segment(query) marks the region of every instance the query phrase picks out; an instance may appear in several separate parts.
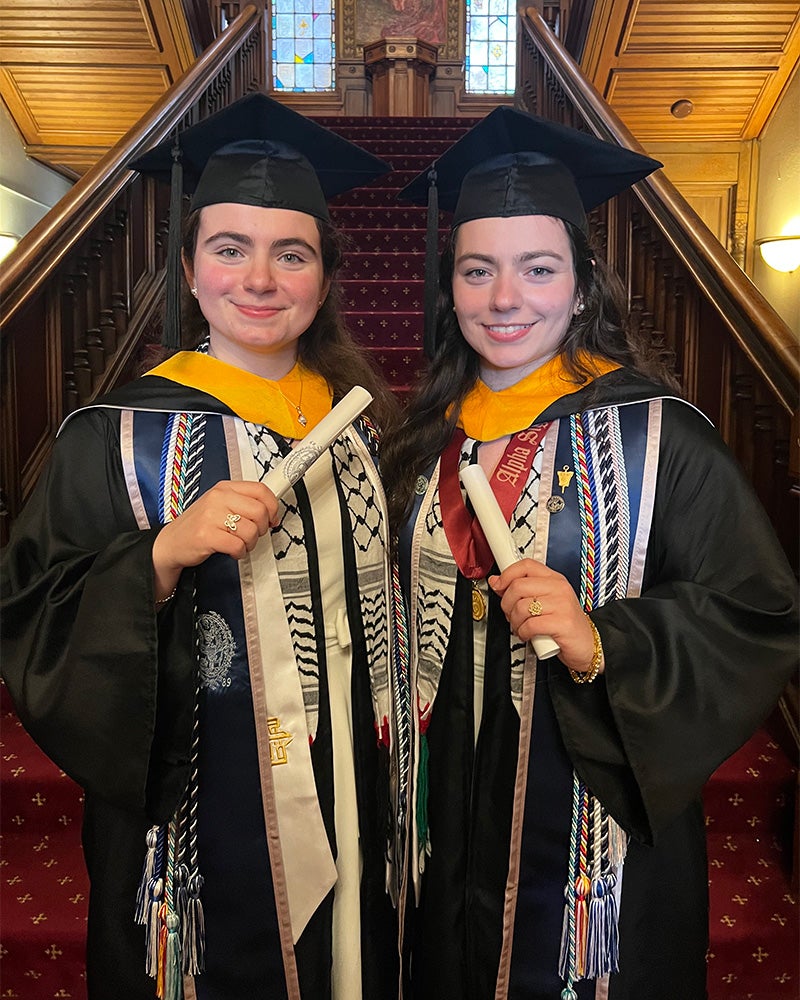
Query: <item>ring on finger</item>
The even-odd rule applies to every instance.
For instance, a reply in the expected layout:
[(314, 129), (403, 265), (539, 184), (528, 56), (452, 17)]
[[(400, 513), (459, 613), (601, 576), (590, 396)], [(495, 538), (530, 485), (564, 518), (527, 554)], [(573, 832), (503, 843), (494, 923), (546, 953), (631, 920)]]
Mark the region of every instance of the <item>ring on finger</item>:
[(230, 532), (236, 533), (237, 529), (237, 522), (241, 520), (241, 515), (236, 513), (228, 513), (224, 521), (224, 527)]
[(538, 600), (534, 598), (529, 602), (528, 607), (528, 612), (531, 617), (536, 617), (540, 616), (543, 612), (543, 606)]

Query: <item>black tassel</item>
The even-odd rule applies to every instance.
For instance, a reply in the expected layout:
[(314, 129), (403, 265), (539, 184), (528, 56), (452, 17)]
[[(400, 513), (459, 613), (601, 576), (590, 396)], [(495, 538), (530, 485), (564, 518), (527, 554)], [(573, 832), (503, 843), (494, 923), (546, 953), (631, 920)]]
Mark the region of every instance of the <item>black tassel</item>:
[(182, 281), (181, 246), (183, 185), (183, 172), (180, 146), (176, 142), (172, 149), (171, 189), (170, 195), (168, 242), (166, 263), (165, 314), (161, 345), (170, 350), (178, 350), (181, 346), (181, 285)]
[(428, 174), (428, 194), (426, 240), (424, 310), (424, 337), (423, 344), (425, 353), (429, 358), (433, 357), (436, 346), (436, 325), (439, 283), (438, 238), (439, 240), (439, 220), (437, 176), (435, 169), (431, 169)]

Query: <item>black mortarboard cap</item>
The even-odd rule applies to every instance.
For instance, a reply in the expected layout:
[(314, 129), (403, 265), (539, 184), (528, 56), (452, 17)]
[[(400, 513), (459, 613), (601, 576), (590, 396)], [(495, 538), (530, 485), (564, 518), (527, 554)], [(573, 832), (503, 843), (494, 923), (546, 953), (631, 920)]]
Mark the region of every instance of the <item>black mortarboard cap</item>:
[(180, 282), (180, 212), (183, 194), (190, 194), (192, 210), (221, 202), (297, 210), (326, 221), (330, 218), (326, 200), (390, 172), (390, 165), (333, 132), (263, 94), (254, 92), (155, 147), (130, 164), (130, 169), (172, 184), (167, 279), (167, 315), (162, 343), (170, 347), (180, 346), (179, 294)]
[[(490, 113), (399, 193), (398, 199), (429, 206), (429, 215), (435, 206), (453, 213), (452, 227), (473, 219), (533, 215), (547, 215), (563, 219), (587, 231), (586, 213), (643, 178), (662, 165), (659, 161), (570, 128), (508, 107), (499, 107)], [(426, 350), (431, 351), (438, 288), (429, 276), (437, 274), (435, 266), (426, 268), (426, 310), (425, 333)], [(436, 255), (435, 240), (428, 240), (427, 254)]]

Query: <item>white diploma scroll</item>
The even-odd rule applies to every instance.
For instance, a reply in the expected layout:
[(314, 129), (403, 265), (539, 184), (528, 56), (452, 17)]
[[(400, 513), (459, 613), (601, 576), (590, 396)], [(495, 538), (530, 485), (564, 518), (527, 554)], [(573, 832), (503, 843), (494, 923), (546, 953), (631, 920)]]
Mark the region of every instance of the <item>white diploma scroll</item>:
[(264, 477), (263, 483), (280, 499), (306, 472), (309, 468), (343, 431), (351, 423), (362, 413), (372, 400), (371, 394), (361, 386), (354, 386), (284, 459)]
[[(483, 470), (478, 464), (467, 466), (461, 470), (460, 477), (494, 557), (501, 572), (514, 563), (519, 561), (522, 557), (514, 542), (511, 532), (504, 518), (500, 507)], [(560, 653), (560, 648), (552, 637), (544, 635), (533, 637), (531, 643), (538, 658), (547, 659)]]

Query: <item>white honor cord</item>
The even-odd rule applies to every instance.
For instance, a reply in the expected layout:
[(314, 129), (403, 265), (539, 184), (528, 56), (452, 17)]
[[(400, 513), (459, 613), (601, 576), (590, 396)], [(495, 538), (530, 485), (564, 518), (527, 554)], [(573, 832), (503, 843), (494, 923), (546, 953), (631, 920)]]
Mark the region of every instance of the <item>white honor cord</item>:
[(264, 477), (263, 482), (279, 499), (303, 476), (308, 469), (345, 429), (349, 425), (359, 416), (372, 400), (370, 393), (361, 386), (354, 386), (343, 398), (302, 440), (295, 449)]
[[(467, 493), (494, 557), (501, 572), (522, 558), (485, 474), (480, 465), (474, 464), (463, 468), (460, 473), (460, 479)], [(538, 658), (547, 659), (560, 653), (560, 648), (552, 637), (545, 635), (533, 637), (531, 643)]]

